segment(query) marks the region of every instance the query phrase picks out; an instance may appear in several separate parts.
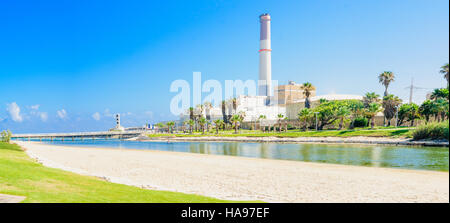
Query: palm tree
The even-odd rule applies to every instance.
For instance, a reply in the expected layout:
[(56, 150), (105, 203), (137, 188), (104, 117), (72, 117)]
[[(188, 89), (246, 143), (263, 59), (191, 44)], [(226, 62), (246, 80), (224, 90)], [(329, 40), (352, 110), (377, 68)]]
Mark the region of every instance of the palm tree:
[(262, 128), (262, 124), (261, 121), (264, 119), (266, 119), (266, 116), (264, 115), (260, 115), (258, 118), (260, 125), (260, 129), (261, 131), (261, 127), (263, 132), (265, 132), (265, 126)]
[(385, 87), (384, 96), (388, 96), (388, 88), (391, 82), (393, 82), (395, 78), (395, 75), (390, 71), (384, 71), (384, 72), (380, 74), (378, 78), (379, 78), (379, 83), (380, 83)]
[(189, 119), (188, 122), (190, 134), (194, 133), (193, 132), (193, 128), (195, 124), (195, 121), (191, 119)]
[(189, 111), (190, 120), (194, 120), (194, 109), (195, 108), (191, 107), (190, 106)]
[(202, 104), (198, 104), (196, 107), (197, 111), (197, 115), (195, 115), (196, 126), (195, 127), (195, 131), (198, 131), (198, 128), (200, 124), (199, 125), (199, 120), (203, 117), (205, 116), (203, 114), (204, 110), (204, 106)]
[(284, 125), (285, 131), (287, 134), (288, 128), (288, 117), (285, 117), (284, 120)]
[(205, 127), (207, 126), (205, 126), (207, 123), (207, 121), (205, 117), (201, 117), (198, 121), (199, 124), (201, 128), (202, 132), (202, 134), (205, 134)]
[(230, 118), (232, 119), (230, 120), (233, 125), (234, 125), (235, 133), (236, 135), (238, 132), (238, 125), (242, 120), (241, 121), (241, 116), (239, 115), (234, 115)]
[(193, 107), (190, 107), (189, 110), (189, 114), (190, 120), (194, 121), (194, 124), (196, 122), (196, 118), (194, 112), (195, 111)]
[(450, 83), (449, 80), (449, 65), (448, 63), (446, 64), (445, 65), (441, 67), (440, 73), (445, 75), (444, 76), (444, 77), (447, 81), (447, 86), (448, 90), (450, 85), (448, 84)]
[(208, 102), (204, 102), (204, 106), (206, 115), (207, 122), (208, 120), (207, 127), (207, 132), (209, 132), (209, 127), (210, 127), (209, 123), (211, 120), (211, 111), (212, 107), (213, 107), (211, 103), (207, 101)]
[(283, 131), (281, 129), (281, 120), (283, 120), (284, 116), (283, 114), (279, 114), (277, 115), (279, 126), (279, 132)]
[(189, 119), (188, 119), (184, 121), (182, 126), (182, 130), (185, 134), (186, 132), (186, 126), (189, 125)]
[(340, 121), (339, 124), (339, 130), (341, 130), (343, 128), (344, 122), (350, 115), (351, 113), (349, 109), (350, 108), (348, 108), (344, 106), (343, 106), (339, 108), (336, 114)]
[(233, 111), (233, 115), (236, 114), (237, 106), (237, 99), (235, 98), (233, 98), (231, 99), (232, 103)]
[(358, 100), (351, 100), (348, 106), (351, 112), (351, 118), (350, 129), (353, 129), (354, 127), (356, 118), (363, 116), (364, 108), (364, 103)]
[(312, 92), (316, 90), (314, 86), (311, 83), (307, 82), (301, 86), (302, 91), (303, 89), (303, 94), (305, 97), (305, 108), (309, 108), (311, 107), (310, 102), (310, 97), (312, 93)]
[(381, 96), (379, 95), (374, 92), (368, 92), (363, 98), (363, 102), (365, 107), (367, 107), (372, 103), (378, 103), (380, 101), (379, 97)]
[(298, 117), (299, 119), (303, 124), (303, 129), (306, 131), (308, 128), (308, 124), (313, 116), (313, 114), (312, 110), (308, 108), (304, 108), (298, 113)]
[(443, 89), (434, 89), (434, 90), (430, 96), (430, 99), (434, 100), (441, 99), (439, 98), (443, 99), (447, 99), (448, 101), (449, 95), (449, 90), (445, 88), (441, 88)]
[(372, 129), (373, 129), (375, 125), (374, 118), (375, 117), (377, 113), (381, 111), (381, 107), (380, 104), (376, 103), (371, 103), (366, 109), (365, 115), (370, 119), (370, 124)]
[(173, 127), (175, 124), (175, 122), (174, 121), (171, 121), (167, 122), (167, 124), (169, 133), (173, 133)]
[(161, 122), (159, 123), (157, 123), (156, 126), (158, 126), (159, 131), (162, 132), (165, 130), (163, 129), (165, 126), (165, 124)]
[(228, 123), (228, 117), (226, 113), (226, 102), (224, 99), (221, 103), (221, 107), (223, 119), (225, 125), (224, 126)]
[(438, 113), (434, 116), (436, 117), (438, 122), (444, 121), (449, 111), (449, 101), (445, 100), (441, 98), (433, 102), (435, 105), (436, 113)]
[(216, 125), (216, 134), (219, 134), (219, 129), (224, 123), (224, 121), (220, 119), (215, 120), (214, 122)]
[(390, 126), (390, 122), (393, 117), (394, 117), (397, 110), (399, 106), (402, 102), (402, 100), (396, 96), (395, 96), (391, 94), (389, 95), (388, 95), (383, 98), (383, 102), (384, 114), (385, 120), (388, 120), (388, 126)]

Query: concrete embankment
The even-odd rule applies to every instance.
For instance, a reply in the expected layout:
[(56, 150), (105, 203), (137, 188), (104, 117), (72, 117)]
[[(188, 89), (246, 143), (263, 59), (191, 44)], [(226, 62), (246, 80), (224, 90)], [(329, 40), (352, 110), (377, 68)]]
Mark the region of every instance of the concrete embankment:
[(132, 140), (145, 141), (193, 141), (213, 141), (236, 142), (250, 142), (271, 143), (269, 142), (278, 143), (342, 143), (365, 144), (373, 144), (396, 145), (419, 146), (449, 147), (449, 141), (430, 140), (426, 141), (413, 141), (412, 139), (402, 138), (371, 137), (291, 137), (230, 137), (210, 136), (188, 137), (148, 137), (144, 136), (135, 138)]

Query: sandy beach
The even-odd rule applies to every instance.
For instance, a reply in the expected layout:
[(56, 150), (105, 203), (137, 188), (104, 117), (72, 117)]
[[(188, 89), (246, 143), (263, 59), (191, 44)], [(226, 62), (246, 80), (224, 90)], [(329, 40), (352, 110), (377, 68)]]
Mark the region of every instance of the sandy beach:
[(396, 169), (315, 163), (213, 155), (173, 152), (124, 149), (108, 149), (49, 145), (36, 142), (21, 142), (15, 142), (26, 149), (27, 154), (47, 166), (66, 170), (82, 174), (100, 177), (109, 181), (151, 189), (165, 190), (196, 194), (231, 200), (259, 200), (269, 202), (449, 202), (449, 172), (444, 172)]

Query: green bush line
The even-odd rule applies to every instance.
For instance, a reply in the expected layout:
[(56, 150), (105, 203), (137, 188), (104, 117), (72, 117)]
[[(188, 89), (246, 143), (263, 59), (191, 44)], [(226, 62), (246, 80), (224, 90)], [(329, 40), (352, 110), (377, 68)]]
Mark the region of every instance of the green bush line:
[(419, 126), (413, 131), (412, 135), (414, 140), (432, 139), (435, 140), (440, 139), (449, 140), (449, 123), (447, 122), (433, 122), (423, 125)]

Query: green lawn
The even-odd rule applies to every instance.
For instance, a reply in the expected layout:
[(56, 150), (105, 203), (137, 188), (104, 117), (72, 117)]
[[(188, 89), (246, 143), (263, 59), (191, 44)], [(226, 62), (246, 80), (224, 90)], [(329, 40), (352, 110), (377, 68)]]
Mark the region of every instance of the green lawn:
[(234, 134), (233, 130), (222, 131), (218, 134), (212, 133), (206, 134), (204, 135), (200, 133), (188, 134), (151, 134), (147, 136), (151, 137), (166, 137), (170, 136), (183, 137), (199, 137), (210, 136), (233, 137), (241, 136), (252, 137), (265, 137), (269, 136), (278, 137), (348, 137), (357, 136), (380, 137), (390, 137), (394, 138), (399, 137), (411, 137), (413, 129), (408, 128), (388, 129), (390, 128), (382, 129), (366, 129), (344, 130), (335, 130), (313, 131), (309, 131), (289, 130), (288, 132), (284, 132), (280, 133), (276, 132), (264, 133), (260, 131), (243, 130), (238, 134)]
[(112, 183), (93, 177), (80, 175), (62, 170), (46, 167), (34, 161), (26, 155), (19, 146), (0, 142), (0, 194), (4, 194), (26, 196), (25, 202), (73, 202), (77, 203), (86, 202), (130, 202), (154, 202), (161, 203), (165, 202), (176, 203), (199, 203), (232, 202), (202, 196), (172, 192), (148, 190), (136, 187)]

